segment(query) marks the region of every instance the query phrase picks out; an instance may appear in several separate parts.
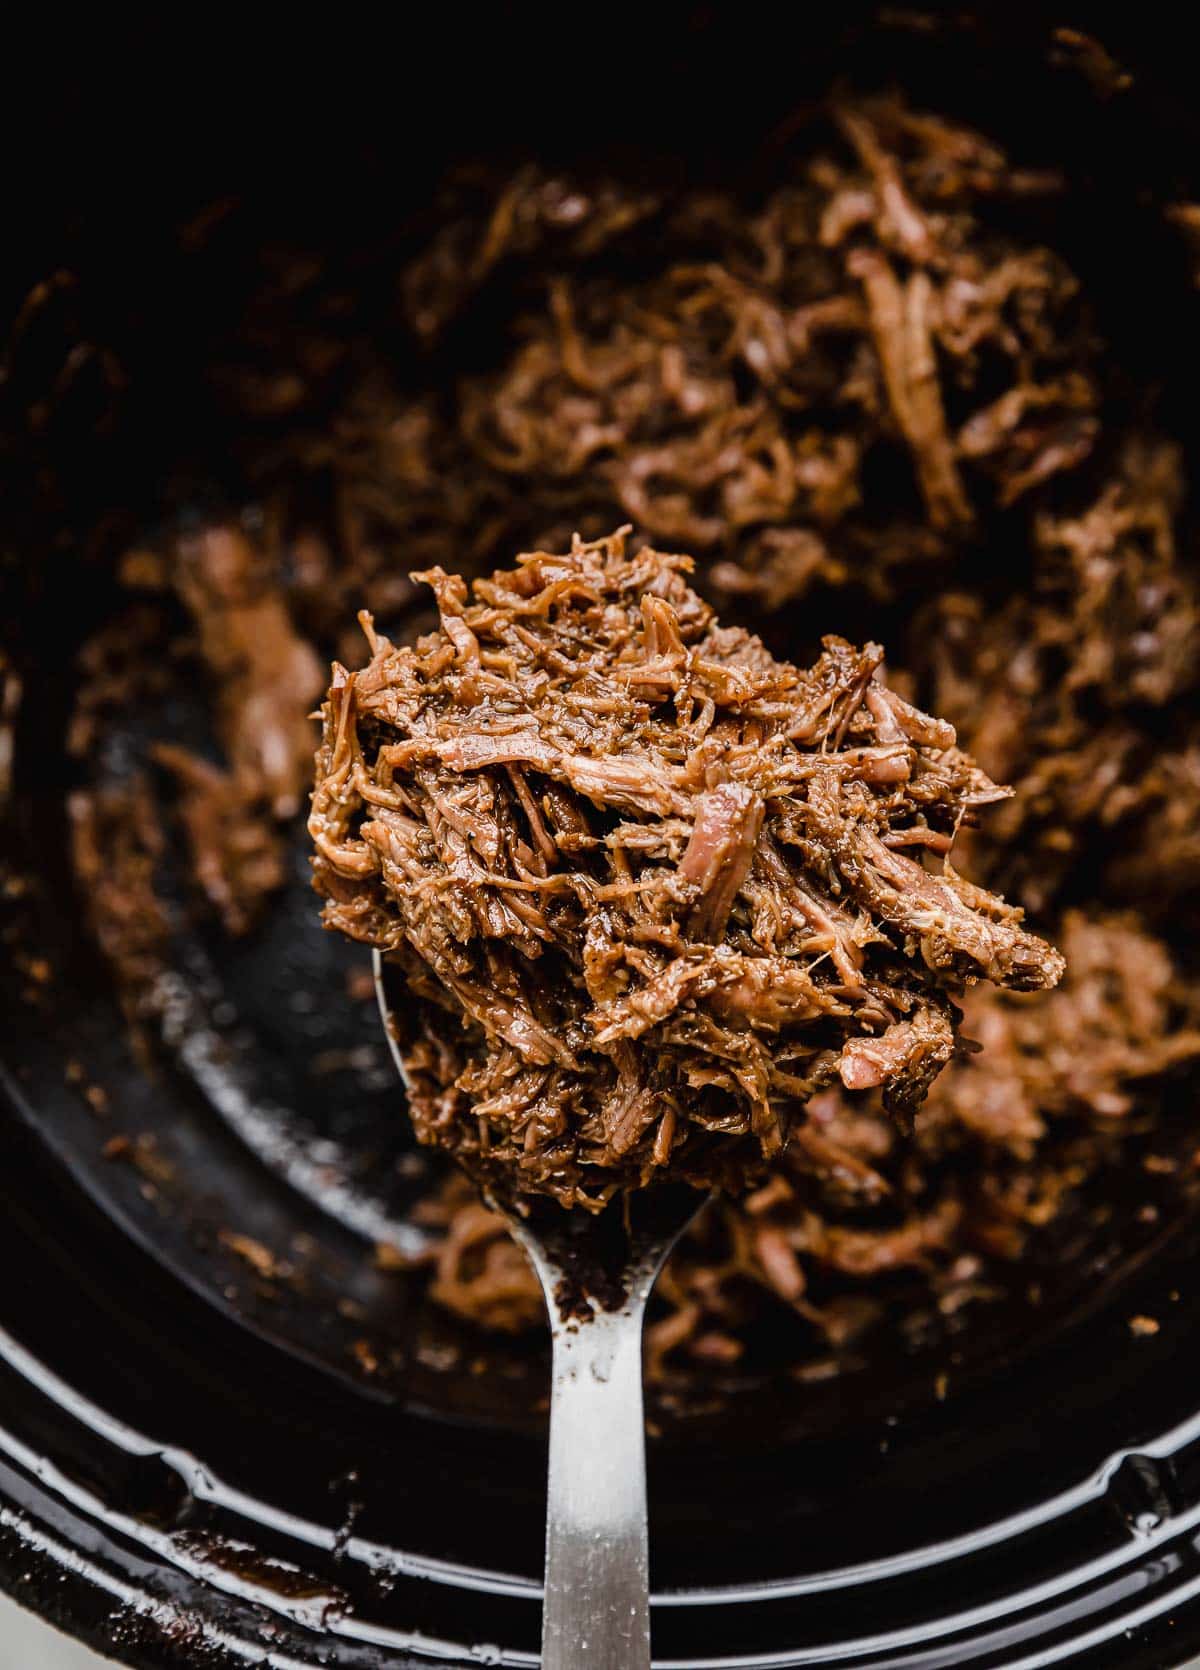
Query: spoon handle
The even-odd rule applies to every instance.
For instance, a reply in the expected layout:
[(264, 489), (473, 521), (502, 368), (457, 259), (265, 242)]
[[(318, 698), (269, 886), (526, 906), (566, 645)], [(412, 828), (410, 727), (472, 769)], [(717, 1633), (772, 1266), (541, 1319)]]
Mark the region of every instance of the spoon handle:
[(645, 1293), (639, 1291), (618, 1313), (601, 1312), (581, 1324), (562, 1318), (553, 1302), (553, 1356), (542, 1670), (650, 1670), (647, 1515), (641, 1348)]

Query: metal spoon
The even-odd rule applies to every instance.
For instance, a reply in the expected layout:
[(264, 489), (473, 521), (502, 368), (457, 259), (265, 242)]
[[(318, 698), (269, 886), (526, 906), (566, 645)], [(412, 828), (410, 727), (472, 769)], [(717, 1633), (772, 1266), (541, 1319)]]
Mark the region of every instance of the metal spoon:
[[(650, 1670), (649, 1578), (641, 1342), (646, 1301), (673, 1246), (709, 1199), (688, 1187), (671, 1185), (635, 1192), (598, 1214), (565, 1211), (551, 1201), (537, 1202), (526, 1217), (504, 1210), (510, 1231), (528, 1254), (541, 1283), (550, 1316), (553, 1344), (542, 1658), (542, 1670)], [(383, 957), (373, 952), (376, 990), (385, 1032), (400, 1076), (407, 1082)]]

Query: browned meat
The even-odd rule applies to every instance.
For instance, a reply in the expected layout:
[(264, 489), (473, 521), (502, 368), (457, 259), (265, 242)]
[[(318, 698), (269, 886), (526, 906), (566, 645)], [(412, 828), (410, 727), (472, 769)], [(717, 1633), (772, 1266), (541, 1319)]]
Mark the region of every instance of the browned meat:
[(264, 898), (281, 884), (285, 876), (281, 843), (244, 776), (241, 780), (178, 746), (158, 744), (153, 751), (155, 760), (173, 773), (180, 787), (179, 815), (187, 833), (195, 877), (230, 933), (242, 933), (249, 927)]
[(723, 936), (732, 907), (752, 868), (765, 811), (764, 799), (746, 784), (721, 783), (698, 798), (692, 831), (678, 871), (683, 882), (698, 889), (698, 897), (689, 914), (688, 931), (692, 938), (718, 940)]
[(1193, 889), (1200, 878), (1194, 839), (1200, 796), (1188, 737), (1164, 746), (1155, 712), (1196, 690), (1200, 668), (1200, 592), (1193, 569), (1179, 549), (1174, 523), (1182, 491), (1178, 450), (1157, 438), (1128, 442), (1115, 475), (1080, 514), (1039, 517), (1035, 531), (1038, 559), (1035, 588), (993, 612), (969, 596), (954, 594), (939, 599), (917, 637), (932, 701), (955, 722), (965, 743), (988, 771), (1014, 783), (1016, 793), (991, 819), (986, 838), (971, 836), (971, 856), (993, 883), (1016, 889), (1039, 909), (1071, 875), (1082, 852), (1113, 855), (1110, 897), (1150, 901), (1168, 875), (1177, 889)]
[(1072, 910), (1063, 921), (1062, 940), (1071, 975), (1054, 995), (1034, 1002), (1011, 993), (998, 1000), (979, 987), (965, 998), (963, 1032), (983, 1045), (981, 1052), (954, 1066), (939, 1089), (937, 1109), (993, 1146), (1030, 1160), (1049, 1120), (1080, 1109), (1103, 1119), (1121, 1118), (1132, 1108), (1132, 1086), (1200, 1053), (1200, 1033), (1194, 1024), (1179, 1024), (1179, 981), (1166, 947), (1125, 915), (1091, 916)]
[[(938, 1303), (947, 1310), (993, 1293), (1004, 1269), (1061, 1210), (1097, 1168), (1120, 1156), (1106, 1133), (1129, 1112), (1139, 1083), (1200, 1054), (1200, 1030), (1181, 1008), (1179, 977), (1164, 946), (1125, 918), (1075, 914), (1062, 923), (1068, 971), (1057, 991), (1036, 1000), (982, 985), (967, 994), (964, 1031), (985, 1047), (954, 1061), (934, 1084), (913, 1136), (901, 1143), (878, 1103), (823, 1092), (809, 1104), (808, 1120), (763, 1188), (703, 1219), (680, 1246), (664, 1276), (648, 1337), (648, 1367), (659, 1380), (683, 1366), (710, 1363), (714, 1334), (726, 1341), (724, 1359), (736, 1358), (745, 1325), (773, 1300), (789, 1308), (809, 1330), (808, 1354), (840, 1348), (881, 1320), (881, 1308), (866, 1297), (880, 1275), (906, 1268), (923, 1273)], [(452, 1174), (421, 1204), (420, 1220), (435, 1232), (436, 1301), (488, 1329), (541, 1323), (540, 1293), (531, 1267), (515, 1258), (504, 1221), (481, 1207), (468, 1180)], [(967, 1154), (977, 1186), (956, 1198), (944, 1160)]]
[[(488, 369), (462, 368), (452, 390), (397, 392), (386, 364), (359, 378), (333, 433), (301, 448), (303, 466), (336, 477), (336, 533), (356, 573), (351, 588), (338, 564), (321, 558), (323, 610), (362, 595), (380, 613), (411, 601), (407, 570), (435, 565), (473, 574), (519, 546), (559, 547), (575, 532), (598, 537), (624, 514), (647, 539), (688, 550), (710, 567), (716, 593), (773, 610), (824, 583), (855, 583), (880, 596), (967, 548), (992, 508), (1014, 505), (1031, 518), (1044, 488), (1078, 474), (1099, 439), (1102, 355), (1074, 274), (1039, 236), (998, 230), (996, 210), (1062, 191), (1054, 175), (1012, 168), (995, 145), (973, 131), (890, 98), (834, 103), (796, 127), (794, 161), (779, 160), (770, 188), (649, 190), (641, 183), (549, 173), (532, 164), (505, 178), (475, 166), (445, 188), (436, 235), (398, 277), (410, 331), (424, 345), (438, 341), (479, 307), (505, 324)], [(874, 487), (882, 471), (902, 485), (882, 515)], [(257, 416), (259, 383), (242, 373), (243, 403)]]
[(322, 670), (311, 645), (297, 635), (278, 590), (272, 586), (250, 541), (235, 527), (215, 526), (180, 542), (175, 580), (199, 627), (202, 652), (217, 682), (221, 734), (234, 778), (253, 785), (254, 792), (264, 797), (273, 816), (285, 818), (299, 811), (310, 772), (312, 737), (306, 715), (324, 688)]
[[(932, 281), (926, 272), (916, 272), (902, 286), (887, 259), (876, 251), (858, 250), (849, 262), (849, 271), (862, 282), (869, 317), (892, 415), (913, 455), (931, 521), (938, 528), (969, 520), (971, 515), (948, 434), (938, 380), (930, 320), (933, 297)], [(924, 251), (929, 243), (926, 237), (919, 246)]]
[(74, 792), (69, 800), (72, 860), (90, 928), (100, 948), (117, 973), (128, 1011), (135, 1017), (162, 968), (169, 923), (154, 887), (154, 870), (163, 850), (163, 835), (147, 780), (137, 777), (124, 784)]
[[(249, 928), (284, 877), (283, 846), (276, 826), (298, 813), (310, 778), (314, 734), (310, 713), (325, 683), (316, 651), (295, 629), (276, 569), (237, 526), (214, 524), (201, 532), (180, 537), (166, 553), (140, 548), (127, 554), (122, 574), (131, 589), (142, 594), (174, 591), (187, 607), (198, 630), (198, 645), (177, 641), (164, 653), (165, 624), (162, 610), (143, 600), (90, 640), (80, 657), (83, 680), (68, 739), (73, 754), (92, 757), (113, 715), (161, 697), (178, 675), (172, 662), (194, 668), (196, 648), (214, 692), (215, 728), (227, 761), (223, 768), (172, 742), (153, 745), (150, 756), (174, 778), (179, 792), (173, 807), (165, 791), (157, 816), (166, 820), (174, 810), (186, 834), (195, 879), (228, 932), (238, 934)], [(148, 779), (142, 790), (153, 802), (156, 790)]]
[(422, 1202), (414, 1214), (417, 1222), (435, 1231), (442, 1230), (429, 1261), (432, 1266), (431, 1297), (444, 1308), (472, 1322), (479, 1319), (478, 1294), (488, 1293), (488, 1327), (515, 1334), (539, 1324), (545, 1315), (541, 1290), (533, 1271), (502, 1218), (486, 1207), (464, 1179), (464, 1186), (454, 1191), (449, 1214), (445, 1202), (432, 1197)]
[(841, 1081), (847, 1090), (855, 1091), (891, 1084), (928, 1086), (952, 1056), (954, 1048), (954, 1033), (949, 1016), (938, 1009), (919, 1010), (916, 1021), (896, 1021), (877, 1037), (851, 1039), (843, 1048), (840, 1066)]
[(620, 534), (559, 556), (537, 553), (473, 586), (437, 570), (429, 574), (442, 625), (411, 648), (396, 648), (364, 619), (373, 659), (357, 674), (334, 667), (310, 820), (325, 922), (396, 956), (413, 975), (426, 1033), (449, 1033), (447, 1075), (411, 1100), (418, 1136), (450, 1148), (484, 1178), (596, 1208), (618, 1187), (641, 1186), (662, 1172), (731, 1186), (780, 1153), (804, 1101), (839, 1072), (848, 1088), (883, 1085), (887, 1106), (908, 1117), (953, 1049), (952, 1013), (939, 980), (983, 976), (1023, 990), (1056, 984), (1061, 957), (1019, 926), (1020, 912), (958, 879), (944, 858), (940, 877), (883, 842), (901, 840), (919, 854), (926, 834), (950, 840), (965, 813), (1003, 795), (954, 745), (953, 731), (888, 693), (880, 678), (882, 651), (829, 638), (820, 661), (806, 671), (776, 660), (744, 630), (723, 628), (687, 582), (691, 561), (647, 550), (630, 557)]
[[(784, 1157), (741, 1215), (715, 1219), (672, 1270), (651, 1360), (719, 1364), (741, 1352), (757, 1307), (773, 1301), (802, 1321), (796, 1359), (835, 1349), (897, 1303), (893, 1286), (823, 1263), (830, 1228), (879, 1235), (879, 1268), (908, 1268), (926, 1303), (948, 1311), (986, 1294), (1057, 1213), (1079, 1231), (1083, 1182), (1131, 1159), (1147, 1128), (1188, 1151), (1188, 1110), (1163, 1116), (1142, 1083), (1193, 1050), (1196, 903), (1200, 898), (1200, 755), (1193, 552), (1180, 518), (1185, 472), (1153, 390), (1095, 335), (1093, 261), (1110, 239), (1047, 248), (1078, 207), (1068, 184), (1044, 169), (1013, 167), (991, 139), (890, 96), (809, 110), (746, 177), (664, 182), (478, 163), (446, 183), (424, 248), (386, 236), (376, 282), (362, 293), (335, 262), (279, 255), (212, 370), (212, 391), (229, 417), (223, 440), (253, 489), (244, 521), (127, 552), (120, 578), (139, 596), (84, 646), (70, 741), (83, 780), (74, 840), (83, 919), (112, 958), (131, 1012), (143, 1013), (166, 953), (167, 913), (153, 893), (158, 846), (184, 824), (202, 908), (240, 930), (275, 870), (276, 818), (304, 783), (313, 684), (266, 667), (258, 636), (287, 668), (297, 637), (351, 663), (346, 622), (358, 601), (414, 632), (425, 598), (411, 568), (484, 572), (516, 548), (559, 548), (634, 516), (639, 538), (677, 541), (697, 555), (702, 584), (737, 619), (760, 610), (776, 644), (809, 644), (812, 618), (870, 610), (870, 631), (889, 642), (888, 683), (865, 688), (875, 737), (857, 766), (875, 794), (912, 744), (948, 748), (945, 722), (920, 721), (913, 700), (944, 716), (982, 767), (1017, 790), (955, 841), (955, 866), (1059, 920), (1064, 900), (1084, 906), (1058, 928), (1074, 969), (1045, 1003), (968, 990), (965, 1030), (985, 1051), (949, 1062), (903, 1143), (876, 1087), (842, 1095), (840, 1081), (898, 1069), (928, 1021), (933, 1062), (946, 1013), (885, 1014), (844, 1043), (830, 1085), (809, 1098)], [(638, 877), (643, 867), (695, 871), (684, 931), (698, 961), (733, 933), (764, 935), (783, 950), (702, 996), (703, 970), (682, 968), (680, 1010), (711, 1013), (714, 1034), (798, 1025), (816, 980), (858, 990), (884, 951), (863, 928), (937, 947), (937, 914), (972, 901), (961, 880), (916, 899), (877, 849), (855, 855), (880, 903), (925, 922), (869, 921), (851, 894), (803, 882), (797, 849), (721, 792), (699, 818), (677, 811), (669, 780), (638, 800), (637, 774), (592, 762), (590, 782), (626, 799), (596, 820), (583, 756), (560, 785), (509, 738), (488, 745), (529, 875), (602, 867), (596, 837)], [(643, 1088), (625, 1054), (673, 1023), (606, 1045), (626, 1069), (596, 1137), (621, 1155), (668, 1164), (685, 1121)], [(445, 1094), (470, 1063), (440, 1016), (409, 1048), (427, 1106), (451, 1129), (469, 1092), (537, 1125), (545, 1111), (524, 1079)], [(219, 778), (192, 756), (130, 783), (130, 737), (180, 738), (164, 715), (208, 703)], [(620, 979), (661, 1007), (679, 994), (661, 975), (670, 952), (643, 936), (641, 971), (607, 967), (603, 940), (589, 962), (613, 1026), (639, 1022)], [(465, 1315), (486, 1313), (488, 1240), (446, 1259), (439, 1295)], [(921, 819), (877, 838), (939, 883), (953, 832)], [(337, 877), (338, 907), (364, 939), (387, 932), (391, 917), (362, 881), (376, 859), (364, 849), (362, 874)], [(531, 909), (563, 910), (555, 895), (504, 889), (487, 901), (491, 920), (530, 938)], [(248, 660), (270, 696), (263, 730), (236, 735)], [(645, 625), (652, 680), (679, 650), (656, 610)], [(723, 1060), (716, 1099), (756, 1086), (753, 1060)], [(515, 1317), (540, 1315), (536, 1291), (520, 1296), (507, 1251), (495, 1255)], [(229, 233), (220, 213), (187, 231), (207, 260)], [(530, 1049), (553, 1055), (553, 1017), (523, 1015)], [(523, 1020), (519, 994), (494, 992), (492, 1007), (510, 1029)], [(1175, 223), (1194, 238), (1200, 210), (1180, 203)], [(447, 800), (442, 817), (489, 826)], [(420, 353), (392, 353), (406, 326)], [(631, 898), (605, 905), (624, 922)]]

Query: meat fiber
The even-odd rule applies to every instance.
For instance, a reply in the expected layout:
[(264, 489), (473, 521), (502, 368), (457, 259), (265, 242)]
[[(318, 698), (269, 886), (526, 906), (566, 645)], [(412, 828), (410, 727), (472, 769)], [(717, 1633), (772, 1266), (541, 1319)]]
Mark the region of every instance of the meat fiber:
[(395, 647), (364, 618), (372, 659), (357, 673), (335, 664), (309, 824), (326, 924), (389, 954), (406, 971), (418, 1010), (410, 1057), (417, 1136), (450, 1149), (487, 1183), (597, 1208), (616, 1191), (668, 1175), (735, 1188), (780, 1154), (808, 1099), (826, 1084), (882, 1088), (885, 1106), (905, 1123), (955, 1049), (951, 990), (982, 977), (1021, 991), (1054, 986), (1063, 970), (1060, 954), (1021, 926), (1020, 911), (958, 877), (947, 856), (960, 822), (1005, 794), (956, 747), (952, 728), (918, 711), (883, 684), (883, 650), (830, 637), (810, 669), (777, 661), (746, 631), (723, 627), (687, 581), (691, 560), (648, 550), (629, 556), (623, 532), (560, 555), (534, 553), (473, 586), (438, 569), (417, 577), (433, 588), (442, 624), (411, 647)]

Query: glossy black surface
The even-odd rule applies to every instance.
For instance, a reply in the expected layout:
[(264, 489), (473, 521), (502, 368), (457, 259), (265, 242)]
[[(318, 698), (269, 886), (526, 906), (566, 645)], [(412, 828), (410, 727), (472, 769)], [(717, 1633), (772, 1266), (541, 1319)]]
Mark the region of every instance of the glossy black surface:
[[(86, 273), (87, 331), (115, 342), (134, 375), (111, 424), (74, 405), (51, 434), (26, 434), (18, 394), (56, 345), (27, 345), (0, 385), (0, 427), (10, 439), (0, 545), (11, 553), (1, 627), (35, 694), (22, 713), (0, 986), (0, 1584), (134, 1666), (533, 1664), (539, 1628), (545, 1355), (475, 1337), (431, 1313), (416, 1281), (374, 1269), (370, 1242), (408, 1234), (404, 1213), (421, 1180), (372, 1004), (341, 998), (355, 954), (316, 926), (297, 833), (293, 883), (264, 928), (234, 950), (190, 927), (178, 934), (169, 1022), (150, 1075), (132, 1055), (110, 981), (80, 936), (64, 851), (62, 730), (71, 690), (63, 659), (108, 602), (108, 582), (82, 536), (118, 504), (150, 524), (190, 503), (238, 498), (238, 476), (203, 375), (211, 348), (236, 332), (247, 272), (231, 254), (197, 275), (169, 231), (211, 195), (235, 191), (266, 242), (320, 246), (387, 320), (355, 248), (364, 217), (417, 216), (439, 163), (453, 151), (613, 149), (667, 171), (718, 165), (843, 64), (870, 79), (900, 78), (1038, 151), (1052, 134), (1094, 198), (1068, 234), (1095, 260), (1097, 242), (1151, 261), (1177, 109), (1168, 44), (1118, 19), (1118, 38), (1155, 61), (1137, 100), (1099, 99), (1075, 72), (1035, 68), (1046, 30), (1031, 13), (995, 10), (985, 31), (935, 39), (901, 24), (864, 33), (853, 10), (820, 37), (767, 13), (759, 34), (731, 33), (728, 9), (642, 20), (637, 40), (667, 66), (660, 109), (648, 107), (623, 25), (576, 56), (563, 38), (551, 93), (529, 106), (488, 79), (496, 63), (531, 65), (515, 14), (473, 25), (469, 59), (431, 32), (386, 62), (357, 43), (171, 42), (76, 38), (55, 55), (40, 45), (10, 118), (37, 160), (14, 187), (12, 292), (58, 260)], [(1200, 1650), (1200, 1400), (1195, 1377), (1197, 1224), (1165, 1213), (1166, 1230), (1134, 1223), (1153, 1183), (1138, 1177), (1110, 1217), (1079, 1225), (1068, 1270), (1037, 1309), (1012, 1304), (961, 1337), (936, 1333), (907, 1353), (886, 1342), (860, 1373), (814, 1385), (769, 1372), (652, 1412), (658, 1434), (650, 1453), (656, 1658), (673, 1665), (1169, 1666)], [(1189, 382), (1164, 356), (1178, 301), (1125, 320), (1137, 272), (1113, 257), (1101, 299), (1134, 364)], [(155, 1137), (150, 1168), (102, 1157), (115, 1132)], [(280, 1276), (258, 1277), (227, 1243), (232, 1229), (273, 1252)], [(423, 65), (454, 66), (436, 108), (414, 99)], [(107, 1118), (92, 1111), (69, 1063), (108, 1094)], [(154, 721), (182, 735), (198, 721), (184, 703)], [(1135, 1314), (1160, 1320), (1154, 1338), (1131, 1338)], [(1192, 1090), (1172, 1087), (1178, 1124)]]

